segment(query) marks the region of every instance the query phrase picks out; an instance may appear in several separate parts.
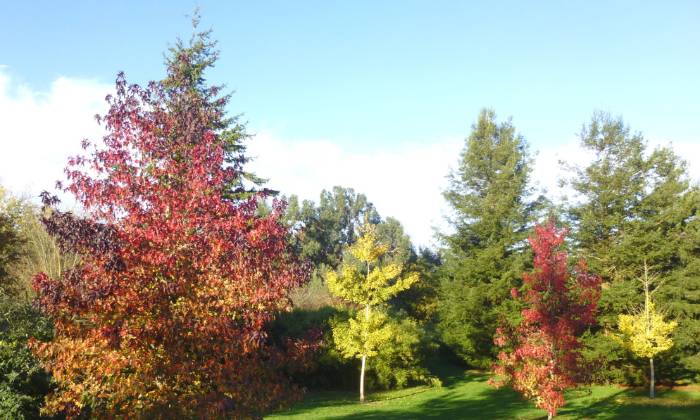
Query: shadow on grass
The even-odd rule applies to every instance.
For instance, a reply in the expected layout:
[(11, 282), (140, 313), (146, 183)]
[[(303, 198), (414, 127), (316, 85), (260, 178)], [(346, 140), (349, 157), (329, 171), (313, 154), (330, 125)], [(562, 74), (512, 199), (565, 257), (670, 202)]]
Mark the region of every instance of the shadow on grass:
[(671, 390), (658, 393), (655, 399), (648, 398), (643, 390), (621, 389), (605, 398), (599, 399), (594, 402), (584, 399), (574, 399), (559, 413), (576, 418), (631, 419), (672, 420), (700, 419), (700, 399), (690, 394)]
[[(533, 420), (546, 418), (545, 412), (536, 409), (512, 390), (488, 388), (476, 393), (469, 393), (459, 387), (415, 406), (394, 410), (379, 409), (354, 413), (339, 417), (348, 420), (405, 419), (439, 418), (444, 419), (523, 419)], [(700, 419), (700, 400), (695, 396), (672, 391), (660, 393), (655, 400), (651, 400), (638, 390), (620, 389), (605, 397), (593, 395), (589, 389), (580, 389), (569, 393), (567, 405), (560, 410), (558, 417), (569, 419), (618, 419), (681, 420)], [(481, 375), (470, 376), (469, 380), (482, 382), (486, 378)]]
[(363, 404), (359, 403), (357, 393), (351, 393), (344, 391), (336, 391), (316, 392), (314, 397), (306, 398), (295, 405), (292, 410), (295, 415), (301, 415), (321, 408), (336, 407), (345, 407), (348, 405), (355, 405), (359, 408), (364, 407), (371, 407), (373, 403), (381, 403), (396, 400), (400, 400), (419, 395), (434, 389), (426, 386), (421, 388), (409, 388), (404, 390), (404, 392), (398, 391), (391, 392), (390, 396), (383, 396), (383, 392), (368, 394), (367, 401)]
[[(357, 403), (357, 393), (327, 391), (318, 393), (296, 405), (290, 413), (305, 418), (328, 418), (352, 420), (425, 419), (503, 419), (539, 420), (547, 418), (545, 412), (535, 408), (532, 403), (524, 400), (518, 393), (508, 388), (495, 389), (485, 384), (489, 376), (480, 372), (463, 370), (448, 366), (435, 373), (439, 375), (444, 385), (439, 391), (428, 387), (411, 388), (399, 391), (373, 393), (369, 395), (369, 402), (362, 404)], [(700, 419), (700, 395), (696, 392), (677, 390), (659, 390), (657, 398), (652, 400), (647, 397), (644, 390), (596, 386), (567, 392), (567, 404), (559, 412), (557, 417), (564, 419), (604, 419), (665, 420)], [(332, 410), (325, 412), (325, 417), (318, 416), (315, 411), (321, 407)]]
[(497, 389), (489, 388), (477, 393), (466, 394), (462, 390), (454, 389), (413, 407), (402, 410), (382, 410), (366, 411), (343, 416), (338, 418), (353, 420), (391, 419), (418, 419), (429, 418), (452, 419), (537, 419), (543, 417), (541, 411), (530, 410), (528, 405), (513, 391), (506, 389)]
[[(326, 409), (330, 407), (338, 407), (342, 409), (348, 405), (354, 405), (361, 411), (372, 409), (372, 405), (395, 400), (409, 399), (420, 394), (435, 390), (436, 389), (426, 385), (402, 390), (370, 392), (367, 396), (367, 402), (363, 404), (359, 403), (357, 391), (343, 391), (337, 390), (313, 391), (305, 398), (297, 403), (290, 409), (281, 412), (292, 413), (297, 416), (311, 413), (319, 409)], [(460, 367), (436, 359), (431, 362), (430, 372), (439, 377), (442, 382), (442, 389), (452, 389), (468, 381), (475, 382), (484, 382), (489, 378), (482, 373), (475, 371), (467, 372)], [(415, 418), (415, 412), (408, 417)]]

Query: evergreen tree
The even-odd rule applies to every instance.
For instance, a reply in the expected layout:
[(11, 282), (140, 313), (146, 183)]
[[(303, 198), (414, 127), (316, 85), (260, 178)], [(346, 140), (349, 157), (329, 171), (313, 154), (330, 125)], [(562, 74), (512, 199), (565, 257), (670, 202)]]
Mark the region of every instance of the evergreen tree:
[(686, 194), (683, 198), (694, 205), (694, 213), (684, 230), (679, 255), (680, 268), (674, 273), (674, 278), (666, 283), (659, 293), (659, 299), (664, 301), (669, 315), (673, 315), (679, 323), (679, 327), (674, 331), (674, 351), (677, 355), (680, 367), (688, 374), (695, 374), (696, 380), (700, 369), (700, 318), (700, 193), (696, 187), (693, 192)]
[[(577, 168), (570, 185), (584, 200), (570, 209), (569, 216), (574, 229), (576, 243), (588, 260), (593, 271), (600, 273), (605, 285), (600, 304), (601, 309), (600, 322), (603, 329), (613, 329), (617, 322), (617, 316), (642, 302), (637, 290), (636, 279), (642, 274), (637, 270), (647, 261), (649, 269), (666, 282), (665, 290), (658, 297), (658, 304), (681, 324), (673, 340), (678, 344), (667, 355), (666, 366), (677, 371), (671, 375), (677, 378), (692, 374), (700, 347), (696, 338), (700, 332), (700, 278), (696, 269), (699, 253), (692, 241), (697, 229), (698, 188), (689, 184), (685, 162), (667, 148), (659, 148), (648, 153), (646, 142), (641, 134), (631, 132), (621, 119), (598, 112), (581, 133), (581, 145), (595, 154), (593, 160), (586, 168)], [(599, 331), (590, 337), (588, 356), (609, 364), (605, 369), (608, 377), (603, 379), (620, 378), (622, 365), (629, 362), (619, 348), (615, 350)]]
[(517, 312), (506, 302), (511, 288), (519, 284), (520, 273), (525, 270), (528, 258), (524, 248), (527, 229), (531, 227), (539, 201), (529, 201), (530, 190), (528, 186), (531, 164), (525, 139), (518, 134), (510, 121), (498, 123), (493, 110), (482, 110), (462, 153), (457, 170), (449, 174), (450, 185), (444, 195), (454, 212), (454, 217), (450, 220), (455, 233), (442, 236), (446, 245), (444, 266), (441, 271), (440, 299), (438, 304), (439, 328), (444, 342), (469, 363), (484, 367), (488, 366), (494, 354), (492, 339), (499, 317), (509, 317)]
[[(223, 85), (208, 85), (205, 75), (206, 70), (214, 66), (219, 57), (219, 52), (216, 48), (217, 42), (211, 39), (211, 30), (197, 31), (201, 18), (196, 10), (192, 20), (193, 34), (188, 43), (178, 39), (166, 57), (167, 77), (161, 81), (161, 86), (166, 94), (167, 110), (172, 113), (181, 113), (185, 115), (192, 115), (199, 112), (205, 118), (210, 129), (218, 133), (217, 141), (224, 151), (224, 161), (237, 175), (227, 181), (228, 186), (225, 196), (233, 200), (246, 200), (258, 192), (268, 195), (276, 195), (277, 191), (261, 187), (268, 181), (243, 168), (250, 159), (245, 153), (246, 149), (245, 141), (252, 136), (246, 132), (245, 124), (240, 121), (240, 115), (227, 116), (226, 107), (231, 98), (231, 94), (222, 94)], [(177, 137), (186, 134), (189, 128), (184, 120), (176, 121), (169, 134), (171, 140), (176, 141)], [(176, 156), (180, 160), (183, 156)]]

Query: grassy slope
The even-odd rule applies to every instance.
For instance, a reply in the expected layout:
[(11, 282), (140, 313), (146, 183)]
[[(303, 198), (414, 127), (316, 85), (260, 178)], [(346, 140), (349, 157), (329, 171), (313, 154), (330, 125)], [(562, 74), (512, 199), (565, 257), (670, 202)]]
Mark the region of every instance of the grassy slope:
[[(487, 376), (476, 372), (454, 372), (452, 376), (445, 376), (443, 388), (416, 387), (397, 391), (370, 394), (368, 403), (358, 404), (356, 393), (342, 392), (315, 392), (289, 410), (271, 415), (269, 419), (414, 419), (433, 418), (456, 419), (537, 419), (546, 418), (543, 411), (524, 401), (514, 392), (508, 389), (496, 390), (487, 384)], [(700, 390), (659, 390), (657, 399), (652, 402), (646, 397), (643, 390), (632, 390), (609, 386), (595, 386), (591, 388), (573, 391), (567, 395), (567, 404), (558, 414), (557, 418), (568, 419), (700, 419)]]

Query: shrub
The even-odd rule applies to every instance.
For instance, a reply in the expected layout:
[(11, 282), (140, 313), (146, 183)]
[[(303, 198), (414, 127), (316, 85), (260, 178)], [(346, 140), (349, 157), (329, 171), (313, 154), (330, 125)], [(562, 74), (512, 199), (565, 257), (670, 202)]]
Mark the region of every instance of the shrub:
[(52, 332), (50, 321), (30, 306), (24, 303), (20, 303), (3, 294), (0, 298), (0, 418), (14, 419), (37, 418), (45, 395), (51, 390), (50, 377), (41, 367), (38, 362), (27, 347), (28, 338), (33, 337), (40, 339), (50, 339)]
[[(269, 337), (275, 344), (282, 345), (287, 338), (298, 339), (305, 339), (311, 331), (318, 331), (322, 336), (322, 342), (309, 369), (293, 374), (295, 382), (308, 388), (317, 389), (337, 389), (347, 390), (356, 388), (359, 380), (359, 373), (356, 360), (343, 358), (334, 346), (331, 328), (333, 324), (345, 322), (355, 313), (352, 309), (326, 306), (314, 309), (297, 308), (290, 312), (281, 314), (269, 327)], [(400, 312), (390, 317), (391, 328), (398, 332), (391, 338), (392, 342), (388, 351), (372, 359), (366, 379), (368, 387), (372, 389), (392, 389), (420, 383), (426, 383), (436, 386), (440, 386), (440, 381), (430, 373), (425, 364), (428, 354), (436, 350), (427, 333), (416, 321), (407, 317), (405, 313)]]

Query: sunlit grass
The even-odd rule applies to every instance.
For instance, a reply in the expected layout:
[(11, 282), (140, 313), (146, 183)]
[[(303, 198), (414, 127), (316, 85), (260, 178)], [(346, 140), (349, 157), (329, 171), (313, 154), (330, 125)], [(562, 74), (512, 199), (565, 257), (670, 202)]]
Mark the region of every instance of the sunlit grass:
[[(335, 391), (313, 392), (290, 409), (266, 417), (272, 419), (413, 419), (434, 418), (457, 419), (517, 419), (530, 420), (546, 418), (546, 413), (523, 399), (510, 389), (495, 389), (487, 383), (488, 376), (482, 373), (453, 370), (453, 374), (444, 378), (445, 385), (441, 388), (433, 388), (422, 386), (393, 391), (370, 393), (368, 402), (359, 404), (356, 393)], [(689, 387), (678, 389), (658, 389), (656, 399), (649, 399), (645, 389), (631, 389), (614, 386), (592, 386), (571, 391), (567, 395), (567, 405), (560, 410), (557, 419), (700, 419), (700, 390)]]

